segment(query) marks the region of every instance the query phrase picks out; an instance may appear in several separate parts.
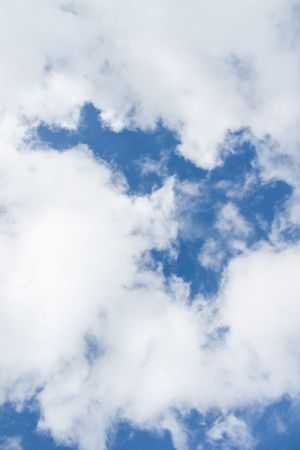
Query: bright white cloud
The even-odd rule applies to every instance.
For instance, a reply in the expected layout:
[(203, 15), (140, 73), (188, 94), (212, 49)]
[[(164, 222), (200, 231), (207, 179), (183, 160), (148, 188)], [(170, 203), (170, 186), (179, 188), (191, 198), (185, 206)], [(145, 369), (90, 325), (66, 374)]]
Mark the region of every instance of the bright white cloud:
[(199, 299), (190, 305), (188, 288), (179, 278), (168, 284), (159, 270), (150, 269), (144, 256), (151, 248), (170, 249), (176, 234), (172, 180), (150, 196), (130, 198), (124, 194), (122, 184), (113, 184), (110, 169), (93, 159), (86, 149), (82, 148), (60, 153), (47, 150), (10, 149), (7, 145), (1, 152), (1, 255), (0, 277), (1, 297), (0, 332), (1, 394), (2, 400), (20, 401), (33, 395), (35, 389), (40, 388), (38, 399), (42, 416), (39, 427), (50, 431), (58, 442), (79, 444), (83, 450), (105, 449), (108, 433), (118, 419), (127, 420), (139, 427), (157, 430), (169, 429), (178, 448), (184, 449), (186, 444), (185, 432), (174, 412), (195, 408), (204, 413), (213, 406), (225, 412), (257, 402), (268, 403), (284, 394), (299, 394), (299, 303), (300, 287), (298, 282), (299, 247), (288, 248), (279, 252), (264, 247), (236, 258), (229, 267), (219, 296), (214, 303)]
[[(256, 403), (267, 404), (287, 393), (293, 397), (299, 393), (299, 308), (299, 287), (297, 283), (299, 262), (299, 248), (287, 250), (277, 254), (267, 249), (262, 249), (236, 259), (230, 266), (222, 293), (217, 302), (218, 312), (217, 316), (211, 311), (217, 304), (196, 303), (192, 305), (176, 301), (151, 276), (148, 284), (132, 290), (106, 307), (106, 315), (99, 324), (100, 343), (104, 352), (90, 367), (80, 358), (65, 366), (48, 382), (39, 397), (44, 416), (41, 426), (52, 431), (58, 440), (73, 440), (81, 443), (84, 448), (96, 448), (102, 445), (105, 439), (105, 427), (110, 427), (115, 418), (122, 418), (144, 428), (160, 429), (167, 428), (172, 432), (179, 448), (185, 448), (184, 431), (171, 411), (195, 408), (204, 413), (210, 408), (219, 408), (225, 412), (237, 407), (246, 407)], [(242, 434), (247, 437), (241, 426), (234, 426), (229, 438)], [(220, 332), (223, 329), (229, 330), (222, 339)]]
[(261, 398), (279, 398), (283, 391), (287, 391), (293, 396), (298, 391), (299, 355), (299, 328), (298, 319), (300, 286), (298, 282), (299, 270), (299, 246), (276, 252), (267, 248), (249, 254), (238, 258), (230, 264), (228, 275), (228, 282), (222, 294), (224, 303), (222, 309), (223, 321), (231, 327), (227, 342), (230, 356), (231, 371), (235, 373), (234, 377), (237, 390), (242, 386), (248, 385), (243, 397), (245, 401), (261, 394)]
[(268, 134), (274, 144), (261, 145), (261, 162), (269, 161), (280, 151), (295, 157), (299, 139), (298, 125), (300, 116), (299, 58), (298, 1), (292, 0), (237, 1), (221, 2), (157, 0), (148, 3), (132, 0), (111, 2), (88, 0), (49, 0), (42, 3), (37, 0), (31, 0), (23, 4), (18, 0), (5, 1), (0, 6), (1, 59), (0, 98), (2, 107), (29, 117), (71, 126), (78, 116), (79, 108), (85, 101), (91, 101), (102, 110), (102, 119), (117, 130), (130, 124), (145, 128), (154, 126), (157, 120), (162, 119), (166, 125), (176, 130), (181, 138), (180, 152), (201, 166), (211, 167), (218, 161), (219, 145), (223, 143), (228, 131), (248, 126), (259, 140)]
[(239, 212), (238, 208), (232, 203), (228, 203), (222, 207), (219, 213), (217, 221), (216, 226), (220, 233), (234, 237), (246, 237), (250, 234), (251, 230), (250, 226), (246, 222)]
[(113, 185), (110, 172), (102, 163), (97, 163), (84, 148), (62, 153), (47, 151), (10, 151), (5, 147), (1, 152), (1, 231), (0, 239), (1, 253), (0, 281), (1, 297), (1, 339), (4, 344), (1, 355), (2, 376), (7, 378), (11, 384), (22, 372), (42, 375), (49, 372), (65, 359), (66, 353), (70, 358), (83, 345), (82, 338), (94, 326), (93, 322), (101, 311), (101, 304), (121, 295), (120, 289), (128, 289), (135, 283), (139, 261), (145, 252), (152, 248), (167, 248), (171, 238), (176, 236), (176, 229), (169, 219), (173, 205), (172, 183), (168, 183), (163, 189), (154, 193), (151, 197), (129, 198), (122, 193), (122, 185)]
[[(178, 448), (185, 449), (186, 435), (174, 411), (195, 408), (203, 413), (213, 406), (230, 415), (209, 432), (212, 440), (227, 432), (231, 439), (248, 438), (247, 431), (229, 412), (233, 407), (272, 402), (284, 394), (297, 395), (300, 389), (299, 336), (300, 324), (299, 247), (283, 248), (279, 251), (263, 246), (234, 259), (225, 273), (219, 296), (210, 303), (200, 298), (190, 305), (188, 287), (180, 279), (166, 280), (159, 268), (151, 268), (150, 249), (171, 250), (177, 231), (175, 180), (167, 180), (162, 188), (147, 196), (130, 198), (125, 192), (124, 181), (83, 148), (60, 153), (44, 149), (31, 149), (22, 142), (22, 137), (33, 124), (43, 120), (63, 126), (75, 126), (81, 104), (89, 100), (102, 110), (102, 120), (117, 131), (124, 126), (153, 127), (159, 118), (178, 133), (182, 141), (179, 150), (198, 165), (211, 168), (218, 162), (219, 148), (229, 131), (249, 126), (267, 176), (280, 176), (295, 184), (299, 183), (297, 174), (300, 112), (298, 11), (297, 2), (282, 0), (211, 2), (156, 0), (147, 3), (135, 1), (31, 1), (3, 0), (0, 6), (0, 48), (2, 69), (0, 76), (1, 131), (0, 152), (0, 322), (0, 400), (21, 401), (32, 396), (39, 387), (38, 401), (42, 412), (40, 427), (49, 430), (58, 441), (77, 444), (84, 450), (105, 449), (108, 433), (118, 419), (125, 419), (138, 426), (158, 430), (169, 429)], [(243, 239), (250, 233), (249, 226), (230, 203), (221, 211), (217, 225), (220, 232)], [(182, 193), (192, 196), (200, 190), (198, 184), (186, 183), (180, 187)], [(294, 159), (294, 166), (277, 164), (280, 152)], [(144, 161), (144, 170), (159, 171), (156, 167)], [(292, 211), (296, 223), (298, 211), (295, 196)], [(267, 134), (271, 141), (259, 142)]]

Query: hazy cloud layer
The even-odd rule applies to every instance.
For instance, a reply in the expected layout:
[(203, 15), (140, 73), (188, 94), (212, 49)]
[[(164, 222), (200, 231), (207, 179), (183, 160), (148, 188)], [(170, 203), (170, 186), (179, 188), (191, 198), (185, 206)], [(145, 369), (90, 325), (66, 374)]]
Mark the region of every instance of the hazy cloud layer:
[(21, 440), (17, 437), (9, 437), (2, 440), (0, 442), (0, 449), (3, 450), (22, 450)]

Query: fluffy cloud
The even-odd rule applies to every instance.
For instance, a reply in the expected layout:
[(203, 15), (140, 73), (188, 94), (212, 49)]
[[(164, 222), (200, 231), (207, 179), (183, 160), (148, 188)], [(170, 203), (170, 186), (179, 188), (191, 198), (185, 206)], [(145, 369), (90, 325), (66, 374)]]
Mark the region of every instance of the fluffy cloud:
[(10, 150), (4, 147), (1, 152), (1, 235), (0, 239), (1, 253), (0, 281), (1, 297), (1, 339), (4, 344), (1, 354), (2, 377), (7, 379), (11, 385), (22, 372), (40, 375), (48, 374), (59, 362), (63, 362), (66, 354), (71, 357), (83, 343), (80, 339), (93, 328), (93, 322), (101, 311), (101, 304), (121, 295), (121, 288), (125, 290), (137, 282), (136, 275), (142, 256), (152, 248), (165, 249), (177, 230), (168, 219), (172, 211), (172, 184), (168, 184), (148, 198), (130, 198), (122, 193), (123, 186), (112, 182), (110, 170), (94, 160), (84, 148), (62, 153), (47, 151)]
[[(225, 3), (214, 1), (207, 2), (192, 0), (184, 4), (180, 1), (156, 0), (148, 4), (134, 0), (112, 2), (88, 0), (49, 0), (42, 4), (37, 0), (31, 0), (23, 4), (16, 0), (2, 2), (0, 11), (2, 68), (0, 82), (0, 99), (2, 107), (34, 119), (71, 126), (76, 123), (80, 106), (87, 101), (91, 101), (102, 110), (102, 119), (116, 130), (126, 126), (153, 127), (159, 119), (178, 133), (182, 141), (179, 149), (184, 155), (203, 167), (212, 167), (217, 163), (221, 146), (229, 131), (249, 127), (258, 141), (268, 135), (271, 139), (267, 145), (260, 145), (262, 163), (268, 162), (281, 152), (296, 158), (296, 149), (299, 142), (300, 90), (298, 81), (299, 65), (299, 32), (298, 28), (299, 6), (295, 0), (231, 1)], [(226, 145), (230, 147), (230, 138)]]
[[(179, 278), (167, 279), (149, 255), (153, 249), (172, 251), (177, 232), (175, 180), (166, 180), (164, 186), (148, 196), (128, 197), (125, 181), (102, 162), (93, 158), (85, 147), (59, 153), (48, 149), (31, 147), (24, 139), (31, 127), (40, 121), (71, 127), (76, 125), (82, 103), (90, 101), (101, 110), (102, 120), (117, 131), (123, 127), (153, 127), (159, 119), (177, 132), (181, 140), (179, 151), (200, 166), (212, 168), (218, 161), (222, 142), (229, 151), (233, 140), (228, 131), (250, 128), (248, 135), (256, 144), (267, 177), (280, 176), (297, 186), (300, 101), (297, 17), (300, 11), (296, 2), (281, 0), (215, 2), (153, 1), (147, 4), (132, 0), (115, 2), (97, 1), (4, 1), (0, 4), (0, 49), (3, 69), (0, 75), (1, 131), (0, 154), (0, 338), (0, 401), (20, 402), (35, 397), (41, 412), (40, 428), (50, 431), (58, 441), (79, 445), (84, 450), (104, 449), (115, 422), (122, 419), (144, 428), (170, 430), (177, 448), (186, 448), (186, 436), (177, 414), (195, 408), (202, 413), (216, 407), (227, 416), (210, 431), (209, 437), (215, 441), (226, 432), (232, 440), (241, 438), (252, 442), (245, 426), (232, 415), (232, 409), (258, 403), (267, 404), (285, 394), (296, 396), (300, 391), (299, 318), (299, 246), (281, 246), (279, 250), (263, 245), (234, 259), (226, 270), (218, 296), (210, 302), (200, 297), (190, 304), (189, 287)], [(216, 226), (221, 233), (243, 239), (250, 233), (249, 226), (230, 203), (221, 211)], [(294, 222), (298, 222), (297, 195), (291, 201), (290, 214)], [(180, 188), (194, 195), (198, 186), (187, 183)], [(159, 170), (146, 164), (144, 170)], [(287, 157), (282, 164), (281, 153)]]
[(299, 354), (299, 326), (298, 322), (299, 298), (299, 284), (297, 280), (299, 273), (299, 247), (295, 246), (278, 252), (267, 248), (240, 257), (231, 263), (228, 272), (228, 282), (223, 292), (223, 302), (222, 313), (224, 320), (230, 327), (227, 343), (230, 356), (231, 372), (235, 373), (234, 377), (236, 389), (248, 384), (242, 399), (250, 399), (254, 400), (257, 395), (263, 398), (279, 398), (284, 390), (293, 396), (298, 392)]
[[(83, 449), (105, 448), (109, 432), (117, 420), (127, 420), (139, 427), (157, 430), (169, 429), (178, 448), (185, 448), (186, 436), (177, 414), (195, 408), (203, 414), (212, 407), (229, 414), (232, 408), (249, 406), (255, 403), (267, 404), (284, 394), (297, 395), (299, 391), (299, 300), (300, 288), (297, 282), (300, 255), (298, 246), (277, 251), (265, 246), (240, 256), (229, 264), (219, 296), (212, 302), (199, 298), (190, 305), (188, 287), (179, 279), (166, 280), (158, 267), (153, 266), (147, 253), (154, 248), (171, 250), (177, 227), (174, 215), (174, 191), (171, 180), (149, 197), (127, 197), (121, 179), (118, 183), (104, 164), (92, 158), (87, 149), (81, 148), (59, 153), (49, 150), (32, 150), (22, 147), (16, 149), (6, 146), (1, 153), (1, 257), (0, 276), (1, 298), (0, 330), (1, 338), (1, 399), (19, 402), (35, 396), (41, 410), (40, 428), (50, 431), (58, 442), (77, 444)], [(233, 434), (240, 433), (240, 427), (233, 426)]]

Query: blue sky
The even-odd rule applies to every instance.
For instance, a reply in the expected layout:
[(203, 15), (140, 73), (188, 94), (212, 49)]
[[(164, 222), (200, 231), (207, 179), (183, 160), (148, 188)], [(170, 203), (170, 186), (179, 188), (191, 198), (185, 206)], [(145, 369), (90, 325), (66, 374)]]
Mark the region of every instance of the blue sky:
[(224, 5), (216, 0), (204, 1), (154, 0), (150, 2), (130, 0), (46, 0), (43, 4), (38, 0), (11, 0), (0, 7), (0, 179), (0, 450), (255, 450), (300, 450), (299, 420), (300, 368), (300, 167), (299, 2), (294, 0), (229, 0)]
[[(202, 183), (203, 191), (195, 197), (184, 211), (186, 221), (190, 221), (193, 232), (189, 235), (180, 235), (178, 241), (178, 254), (175, 261), (169, 261), (167, 253), (154, 252), (154, 258), (162, 262), (166, 275), (175, 274), (190, 283), (195, 294), (202, 291), (204, 295), (211, 295), (217, 291), (219, 278), (222, 272), (223, 264), (217, 271), (205, 270), (197, 261), (198, 254), (207, 239), (211, 237), (222, 240), (222, 236), (217, 236), (217, 231), (211, 228), (222, 205), (232, 201), (254, 230), (246, 243), (251, 247), (261, 240), (267, 240), (274, 220), (278, 212), (283, 209), (292, 191), (291, 186), (281, 179), (268, 182), (261, 181), (255, 147), (246, 140), (230, 149), (230, 153), (224, 151), (223, 162), (213, 170), (209, 171), (198, 168), (175, 151), (178, 141), (174, 133), (160, 125), (151, 132), (143, 132), (136, 130), (125, 130), (116, 134), (99, 123), (99, 112), (90, 103), (82, 108), (80, 124), (76, 131), (48, 127), (44, 123), (37, 128), (37, 138), (51, 148), (62, 150), (81, 144), (88, 145), (96, 158), (101, 158), (125, 178), (129, 195), (148, 194), (163, 185), (165, 178), (174, 176), (181, 182)], [(223, 188), (222, 183), (230, 183), (231, 189), (242, 189), (249, 175), (255, 177), (253, 185), (244, 195), (233, 195), (228, 187)], [(146, 160), (157, 165), (148, 172), (142, 170)], [(225, 255), (224, 266), (232, 255), (229, 248)], [(201, 236), (196, 232), (201, 226)], [(227, 242), (221, 242), (223, 247)]]

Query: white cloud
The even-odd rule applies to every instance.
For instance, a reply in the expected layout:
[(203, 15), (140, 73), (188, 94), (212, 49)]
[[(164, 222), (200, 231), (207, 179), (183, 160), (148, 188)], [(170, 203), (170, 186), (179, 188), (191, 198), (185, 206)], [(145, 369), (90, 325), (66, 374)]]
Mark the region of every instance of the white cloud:
[(159, 119), (178, 132), (182, 140), (180, 151), (201, 166), (211, 167), (218, 161), (219, 145), (223, 142), (228, 131), (250, 126), (257, 140), (269, 135), (276, 144), (261, 147), (262, 162), (281, 151), (296, 158), (299, 141), (300, 91), (298, 80), (299, 66), (299, 31), (297, 27), (299, 11), (295, 0), (233, 1), (222, 3), (215, 0), (210, 2), (191, 0), (187, 3), (167, 0), (148, 3), (132, 0), (111, 2), (88, 0), (59, 1), (51, 0), (41, 3), (37, 0), (30, 0), (23, 4), (16, 0), (2, 2), (0, 11), (1, 39), (1, 61), (0, 98), (2, 109), (34, 118), (71, 126), (76, 120), (80, 106), (87, 101), (91, 101), (102, 110), (102, 119), (116, 130), (131, 124), (145, 128), (153, 126)]
[(216, 240), (209, 237), (205, 242), (202, 249), (198, 256), (199, 263), (205, 268), (209, 268), (216, 271), (219, 270), (226, 256), (226, 251), (225, 253), (224, 245)]
[[(0, 279), (1, 297), (0, 332), (1, 398), (18, 401), (32, 396), (36, 388), (41, 388), (38, 398), (42, 416), (39, 427), (50, 431), (58, 442), (79, 444), (83, 450), (104, 449), (108, 432), (118, 419), (128, 420), (136, 426), (156, 430), (169, 429), (178, 448), (184, 449), (186, 445), (185, 432), (173, 411), (184, 412), (193, 407), (204, 413), (213, 406), (225, 412), (237, 406), (244, 407), (255, 402), (268, 403), (284, 394), (299, 394), (299, 294), (298, 271), (300, 254), (297, 246), (277, 252), (265, 247), (236, 258), (229, 266), (219, 298), (211, 304), (200, 299), (189, 305), (188, 287), (176, 278), (170, 287), (160, 272), (151, 270), (141, 264), (142, 255), (153, 247), (169, 249), (176, 232), (176, 224), (172, 219), (174, 204), (172, 181), (148, 197), (127, 198), (121, 185), (112, 184), (110, 170), (100, 162), (95, 161), (84, 148), (60, 153), (49, 151), (11, 150), (6, 148), (1, 153), (1, 252)], [(87, 357), (89, 350), (88, 341), (94, 344), (93, 354)], [(229, 329), (223, 338), (220, 329)]]
[(221, 443), (221, 448), (225, 449), (238, 448), (245, 450), (253, 449), (255, 446), (255, 441), (251, 435), (247, 425), (244, 421), (232, 415), (228, 415), (225, 419), (217, 421), (213, 426), (213, 427), (208, 430), (207, 435), (209, 439), (213, 442), (217, 442)]
[(203, 267), (218, 271), (221, 267), (227, 255), (228, 258), (228, 252), (234, 255), (246, 251), (247, 247), (247, 239), (251, 234), (251, 227), (240, 213), (237, 207), (233, 203), (229, 202), (221, 207), (217, 215), (214, 227), (217, 232), (214, 233), (214, 237), (209, 237), (205, 242), (199, 254), (198, 259), (200, 263)]
[(63, 153), (47, 151), (10, 151), (6, 148), (0, 152), (1, 166), (1, 228), (0, 243), (2, 256), (0, 265), (1, 313), (1, 340), (7, 343), (1, 353), (1, 364), (10, 383), (23, 371), (27, 373), (41, 371), (48, 374), (67, 355), (72, 356), (82, 344), (83, 334), (93, 327), (93, 322), (101, 310), (101, 304), (121, 295), (119, 289), (130, 289), (130, 284), (135, 283), (139, 260), (145, 252), (153, 247), (167, 248), (171, 239), (176, 236), (176, 228), (168, 219), (172, 213), (173, 196), (171, 183), (148, 197), (138, 197), (131, 199), (122, 193), (122, 186), (113, 185), (110, 172), (103, 164), (95, 162), (84, 148)]
[[(219, 145), (224, 141), (227, 131), (249, 126), (268, 177), (281, 176), (296, 185), (297, 151), (300, 108), (298, 33), (292, 13), (297, 4), (287, 0), (248, 1), (208, 2), (151, 1), (146, 4), (132, 0), (114, 2), (98, 1), (4, 1), (0, 5), (0, 49), (2, 70), (0, 74), (1, 133), (0, 150), (0, 326), (0, 400), (20, 401), (33, 396), (40, 387), (37, 398), (41, 409), (40, 427), (49, 430), (58, 441), (76, 443), (84, 450), (105, 449), (108, 432), (119, 418), (138, 426), (157, 430), (169, 429), (178, 448), (186, 447), (186, 435), (174, 411), (184, 412), (193, 407), (204, 413), (213, 406), (227, 413), (234, 407), (269, 403), (284, 394), (299, 394), (300, 287), (299, 282), (300, 253), (298, 245), (276, 251), (265, 246), (234, 259), (225, 274), (219, 297), (212, 303), (199, 299), (190, 305), (187, 285), (177, 278), (169, 285), (162, 273), (147, 266), (147, 253), (153, 248), (171, 251), (176, 234), (174, 180), (167, 180), (162, 188), (149, 196), (128, 198), (121, 180), (84, 148), (59, 153), (49, 150), (28, 148), (21, 139), (33, 124), (42, 120), (64, 126), (75, 126), (80, 106), (89, 100), (102, 110), (102, 119), (116, 130), (126, 126), (152, 127), (160, 119), (183, 139), (179, 151), (197, 164), (211, 168), (218, 160)], [(246, 237), (250, 229), (231, 204), (220, 215), (219, 229), (225, 233)], [(230, 438), (248, 436), (243, 426), (229, 415), (225, 426)], [(295, 164), (277, 165), (280, 151), (295, 159)], [(181, 190), (190, 196), (198, 192), (199, 186), (188, 183)], [(215, 439), (226, 430), (219, 424), (210, 434)], [(272, 146), (258, 139), (270, 134)]]
[(220, 233), (227, 234), (233, 237), (246, 237), (250, 234), (251, 230), (250, 226), (242, 216), (239, 211), (237, 207), (232, 203), (228, 203), (222, 207), (218, 215), (216, 226)]
[(227, 341), (227, 358), (230, 354), (230, 377), (235, 384), (237, 391), (244, 385), (243, 401), (254, 400), (255, 396), (262, 399), (279, 398), (283, 391), (288, 391), (293, 397), (299, 388), (296, 374), (299, 370), (299, 354), (298, 350), (299, 338), (298, 310), (300, 305), (298, 300), (300, 287), (298, 282), (299, 270), (300, 247), (296, 246), (278, 252), (267, 248), (259, 250), (237, 258), (230, 265), (227, 275), (228, 281), (222, 294), (223, 304), (221, 309), (224, 322), (228, 324), (230, 330)]

